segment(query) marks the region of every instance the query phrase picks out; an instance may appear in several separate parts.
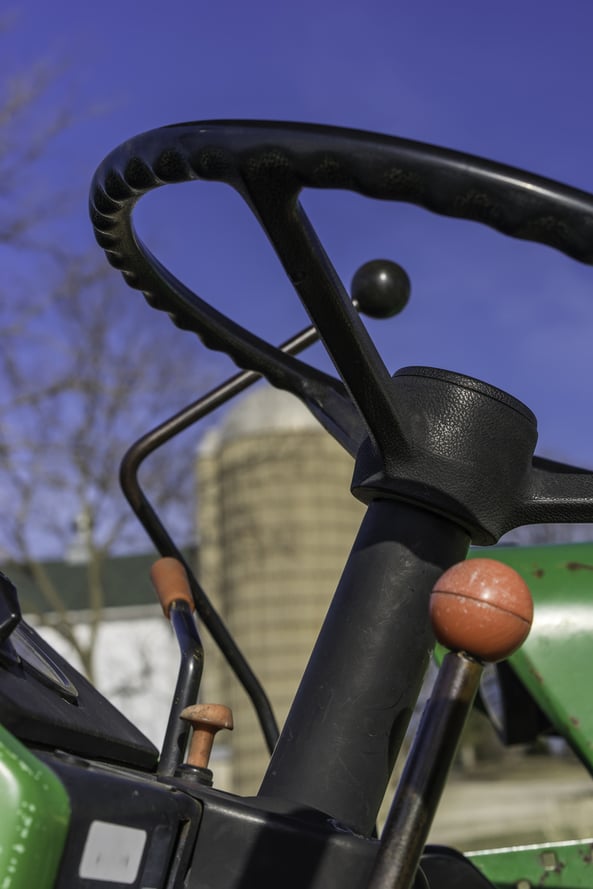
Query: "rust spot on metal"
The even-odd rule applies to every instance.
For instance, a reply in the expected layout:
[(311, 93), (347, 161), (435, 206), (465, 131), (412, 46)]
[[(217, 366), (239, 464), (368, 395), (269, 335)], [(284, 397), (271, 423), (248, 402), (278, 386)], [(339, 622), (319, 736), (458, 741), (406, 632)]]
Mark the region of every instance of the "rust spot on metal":
[(532, 667), (530, 671), (534, 677), (539, 683), (543, 684), (544, 680), (542, 675), (536, 670)]
[(577, 717), (571, 716), (569, 720), (571, 724), (575, 726), (575, 727), (579, 727), (580, 725), (580, 721)]
[(584, 864), (589, 864), (589, 865), (593, 863), (593, 843), (589, 847), (588, 851), (579, 850), (579, 854)]
[(540, 568), (535, 568), (532, 573), (533, 575), (536, 579), (540, 579), (544, 577), (545, 573), (544, 569)]
[(572, 571), (585, 570), (589, 571), (593, 571), (593, 565), (585, 563), (571, 561), (566, 563), (567, 570)]

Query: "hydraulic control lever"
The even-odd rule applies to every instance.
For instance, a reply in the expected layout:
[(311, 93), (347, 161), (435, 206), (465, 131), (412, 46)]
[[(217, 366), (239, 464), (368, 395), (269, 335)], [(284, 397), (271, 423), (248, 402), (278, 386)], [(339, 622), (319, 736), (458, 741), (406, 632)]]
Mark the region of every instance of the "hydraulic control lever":
[[(208, 767), (209, 758), (215, 734), (222, 728), (233, 729), (232, 713), (227, 706), (212, 704), (196, 704), (203, 667), (203, 649), (193, 616), (195, 609), (191, 589), (186, 571), (182, 563), (173, 558), (166, 557), (156, 561), (151, 570), (151, 578), (164, 613), (170, 621), (179, 644), (181, 659), (178, 678), (159, 764), (158, 772), (160, 776), (176, 775), (208, 786), (212, 786), (212, 773)], [(192, 728), (192, 735), (186, 763), (182, 762)]]
[(491, 559), (474, 559), (454, 565), (444, 573), (434, 586), (430, 602), (430, 615), (436, 639), (451, 650), (444, 659), (416, 735), (386, 823), (368, 889), (411, 889), (429, 830), (468, 715), (471, 709), (485, 663), (507, 659), (526, 640), (533, 617), (533, 605), (529, 589), (521, 577), (509, 566)]
[(215, 735), (222, 729), (232, 730), (234, 726), (232, 712), (227, 706), (219, 704), (195, 704), (184, 709), (180, 715), (193, 729), (187, 760), (175, 773), (179, 776), (188, 777), (189, 779), (208, 786), (212, 786), (212, 771), (208, 768)]
[(203, 666), (203, 649), (193, 615), (195, 608), (186, 572), (182, 564), (173, 558), (163, 558), (154, 563), (151, 570), (151, 579), (164, 613), (171, 623), (177, 639), (180, 651), (180, 663), (178, 677), (158, 767), (159, 776), (173, 775), (181, 763), (188, 742), (191, 725), (180, 718), (182, 711), (197, 701)]

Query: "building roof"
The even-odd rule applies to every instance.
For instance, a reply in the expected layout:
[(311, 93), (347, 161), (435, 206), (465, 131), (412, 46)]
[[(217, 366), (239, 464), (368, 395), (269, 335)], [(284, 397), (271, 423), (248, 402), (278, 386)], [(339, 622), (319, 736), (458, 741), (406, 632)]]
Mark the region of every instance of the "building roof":
[[(108, 608), (153, 605), (158, 603), (149, 576), (150, 567), (157, 557), (154, 553), (112, 557), (105, 560), (103, 567), (103, 586), (105, 593), (103, 607)], [(62, 605), (68, 611), (82, 611), (90, 609), (89, 591), (88, 564), (84, 563), (53, 560), (40, 563), (41, 568), (57, 591)], [(13, 563), (4, 563), (0, 568), (16, 586), (22, 613), (45, 613), (57, 611), (56, 604), (49, 601), (34, 578), (29, 566)], [(195, 559), (195, 552), (188, 556)]]
[(208, 431), (202, 439), (199, 449), (200, 455), (206, 455), (216, 450), (223, 444), (231, 440), (255, 435), (304, 431), (321, 431), (321, 427), (301, 401), (291, 394), (263, 383), (238, 401), (227, 413), (222, 422)]

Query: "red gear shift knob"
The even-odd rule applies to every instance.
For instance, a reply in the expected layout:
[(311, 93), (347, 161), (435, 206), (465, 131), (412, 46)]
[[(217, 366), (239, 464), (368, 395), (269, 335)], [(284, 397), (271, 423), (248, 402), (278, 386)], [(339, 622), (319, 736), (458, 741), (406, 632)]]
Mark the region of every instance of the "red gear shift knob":
[(493, 662), (507, 658), (519, 647), (528, 635), (533, 617), (533, 602), (527, 585), (517, 572), (506, 564), (487, 558), (477, 558), (456, 564), (446, 571), (434, 586), (430, 602), (430, 614), (436, 638), (441, 644), (454, 651), (462, 651), (483, 661)]

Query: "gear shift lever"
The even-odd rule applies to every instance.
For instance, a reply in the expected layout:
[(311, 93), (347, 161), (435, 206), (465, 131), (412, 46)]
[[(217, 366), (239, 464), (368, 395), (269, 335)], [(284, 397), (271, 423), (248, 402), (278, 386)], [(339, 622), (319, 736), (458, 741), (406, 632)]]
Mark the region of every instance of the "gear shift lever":
[(527, 637), (533, 617), (533, 604), (527, 585), (511, 567), (490, 559), (473, 559), (451, 566), (434, 585), (430, 603), (430, 614), (436, 639), (451, 650), (444, 658), (430, 698), (427, 703), (387, 820), (368, 889), (408, 889), (412, 886), (422, 851), (464, 726), (475, 696), (485, 662), (494, 662), (509, 657)]

